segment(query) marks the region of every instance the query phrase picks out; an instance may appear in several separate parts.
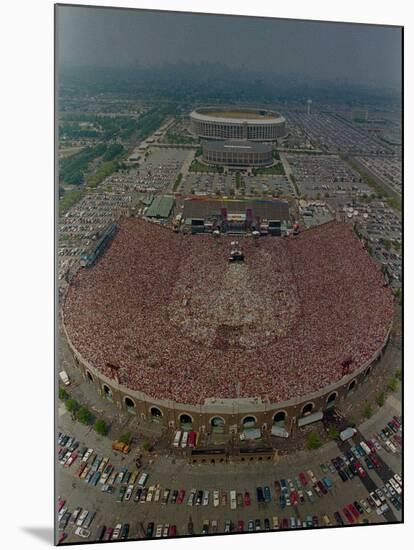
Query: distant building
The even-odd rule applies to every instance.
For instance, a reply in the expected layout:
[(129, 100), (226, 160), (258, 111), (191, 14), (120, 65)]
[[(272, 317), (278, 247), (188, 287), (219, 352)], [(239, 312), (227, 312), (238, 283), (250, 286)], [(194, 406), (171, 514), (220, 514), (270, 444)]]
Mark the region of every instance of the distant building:
[(259, 167), (268, 166), (273, 163), (272, 150), (272, 144), (260, 143), (244, 140), (237, 141), (206, 141), (202, 143), (202, 157), (204, 161), (210, 164), (220, 165), (245, 168), (246, 167)]
[(277, 139), (286, 135), (286, 121), (284, 117), (277, 113), (267, 109), (243, 108), (235, 106), (227, 107), (211, 107), (199, 108), (190, 113), (191, 129), (194, 134), (201, 138), (208, 139), (228, 140), (236, 139), (257, 141), (261, 142), (266, 141), (276, 141)]

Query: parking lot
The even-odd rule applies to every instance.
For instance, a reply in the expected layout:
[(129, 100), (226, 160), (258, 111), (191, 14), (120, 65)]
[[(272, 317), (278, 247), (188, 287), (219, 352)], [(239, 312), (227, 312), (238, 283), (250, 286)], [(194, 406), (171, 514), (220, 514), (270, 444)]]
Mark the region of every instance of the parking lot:
[[(339, 512), (343, 524), (376, 523), (401, 520), (401, 512), (395, 504), (397, 482), (394, 478), (391, 486), (387, 479), (400, 471), (399, 429), (392, 431), (387, 424), (396, 409), (389, 405), (374, 419), (369, 421), (363, 435), (348, 441), (349, 451), (345, 451), (332, 442), (314, 452), (302, 451), (294, 455), (286, 455), (271, 463), (259, 462), (244, 464), (227, 463), (218, 465), (204, 464), (191, 465), (171, 455), (143, 457), (141, 467), (137, 470), (133, 452), (125, 456), (110, 450), (110, 441), (72, 423), (69, 413), (60, 408), (60, 425), (70, 427), (77, 434), (72, 444), (79, 444), (74, 452), (78, 454), (70, 466), (58, 465), (60, 496), (65, 501), (61, 517), (70, 522), (70, 515), (78, 508), (95, 513), (90, 526), (88, 540), (93, 540), (104, 526), (114, 529), (117, 524), (129, 525), (129, 538), (144, 538), (150, 522), (154, 524), (152, 536), (156, 536), (157, 526), (163, 526), (157, 531), (186, 536), (192, 528), (194, 533), (249, 530), (249, 522), (253, 522), (254, 529), (283, 528), (336, 524), (335, 512)], [(368, 465), (369, 457), (360, 456), (362, 439), (372, 447), (371, 460), (380, 461), (380, 466)], [(64, 531), (67, 535), (66, 542), (74, 542), (82, 540), (75, 532), (76, 526), (69, 523)], [(93, 449), (85, 463), (81, 462), (82, 447)], [(144, 487), (139, 487), (140, 477), (144, 472), (149, 475)], [(338, 471), (347, 472), (347, 481), (342, 481)], [(81, 464), (87, 469), (80, 474), (84, 479), (78, 478)], [(61, 454), (68, 457), (74, 454), (65, 449)], [(363, 469), (363, 476), (356, 471), (352, 474), (356, 467)], [(112, 485), (111, 493), (103, 491)]]

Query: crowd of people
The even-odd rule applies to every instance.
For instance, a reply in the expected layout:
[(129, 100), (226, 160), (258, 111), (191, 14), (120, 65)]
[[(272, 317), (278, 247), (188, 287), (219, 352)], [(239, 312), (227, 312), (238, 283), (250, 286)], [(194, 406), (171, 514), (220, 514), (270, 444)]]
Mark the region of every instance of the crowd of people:
[(378, 269), (348, 226), (334, 222), (317, 227), (290, 238), (265, 237), (257, 241), (247, 237), (240, 239), (246, 261), (232, 264), (228, 260), (232, 237), (214, 238), (210, 235), (183, 236), (156, 224), (128, 218), (121, 225), (109, 248), (94, 267), (79, 271), (69, 288), (64, 305), (63, 317), (71, 342), (84, 358), (109, 377), (113, 375), (110, 365), (117, 365), (117, 374), (122, 385), (156, 398), (191, 404), (202, 404), (206, 398), (261, 397), (264, 401), (275, 403), (306, 395), (343, 378), (343, 361), (349, 361), (351, 371), (365, 364), (383, 345), (393, 317), (393, 298)]

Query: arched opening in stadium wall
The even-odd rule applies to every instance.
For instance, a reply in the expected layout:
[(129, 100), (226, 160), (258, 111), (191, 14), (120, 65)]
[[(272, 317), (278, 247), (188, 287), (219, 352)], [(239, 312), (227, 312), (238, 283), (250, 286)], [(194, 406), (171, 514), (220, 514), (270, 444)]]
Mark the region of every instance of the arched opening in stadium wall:
[(256, 423), (256, 418), (252, 416), (247, 416), (242, 420), (242, 424), (244, 428), (251, 428), (255, 427)]
[(136, 414), (134, 401), (130, 398), (129, 397), (125, 397), (125, 404), (128, 412), (132, 414)]
[(338, 396), (338, 394), (337, 392), (333, 392), (328, 396), (327, 401), (327, 403), (326, 408), (328, 409), (333, 407)]
[(158, 423), (160, 423), (162, 420), (162, 415), (163, 417), (161, 410), (157, 407), (154, 406), (150, 408), (151, 421)]
[(111, 390), (108, 386), (104, 384), (103, 386), (104, 394), (107, 400), (108, 399), (111, 403), (113, 400), (112, 392)]
[(216, 416), (211, 419), (210, 423), (212, 427), (212, 432), (215, 433), (224, 433), (224, 428), (225, 422), (223, 418), (218, 416)]
[(276, 413), (273, 418), (273, 425), (275, 425), (283, 428), (285, 425), (286, 416), (286, 412), (284, 411), (280, 411)]
[(314, 404), (312, 403), (308, 403), (302, 408), (302, 412), (301, 416), (304, 417), (309, 415), (312, 413), (314, 406)]
[(356, 387), (356, 379), (352, 380), (348, 386), (347, 393), (347, 395), (351, 395), (354, 391)]
[(187, 414), (181, 414), (179, 418), (180, 424), (180, 428), (184, 431), (191, 431), (193, 428), (193, 420), (191, 416)]

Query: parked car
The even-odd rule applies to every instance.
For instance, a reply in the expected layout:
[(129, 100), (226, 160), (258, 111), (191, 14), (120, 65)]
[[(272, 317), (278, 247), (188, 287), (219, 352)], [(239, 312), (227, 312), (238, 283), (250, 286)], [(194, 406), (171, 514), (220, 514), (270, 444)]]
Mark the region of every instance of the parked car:
[(153, 536), (154, 528), (154, 524), (153, 522), (149, 522), (147, 526), (146, 534), (146, 538), (152, 538)]
[(83, 538), (89, 538), (90, 534), (90, 531), (81, 527), (77, 527), (75, 531), (75, 534)]
[(124, 523), (126, 524), (123, 524), (120, 535), (120, 538), (125, 540), (128, 538), (130, 526), (128, 523)]

